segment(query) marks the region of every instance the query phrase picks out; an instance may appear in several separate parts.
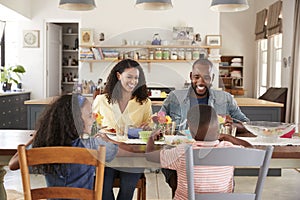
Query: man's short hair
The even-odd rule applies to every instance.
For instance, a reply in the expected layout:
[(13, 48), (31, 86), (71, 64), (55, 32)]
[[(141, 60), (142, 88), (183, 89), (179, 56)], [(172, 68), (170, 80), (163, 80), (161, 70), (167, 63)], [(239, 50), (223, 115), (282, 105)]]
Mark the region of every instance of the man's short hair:
[(213, 66), (213, 64), (210, 60), (202, 58), (197, 60), (193, 63), (192, 67), (194, 70), (194, 66), (197, 65), (205, 65), (210, 67), (210, 72)]

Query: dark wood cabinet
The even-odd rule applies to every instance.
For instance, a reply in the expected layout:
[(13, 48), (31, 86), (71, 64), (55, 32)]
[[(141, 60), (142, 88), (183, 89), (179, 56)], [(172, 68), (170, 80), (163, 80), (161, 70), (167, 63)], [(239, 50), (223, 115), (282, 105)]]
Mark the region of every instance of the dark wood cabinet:
[(5, 95), (1, 95), (0, 98), (0, 128), (3, 129), (27, 129), (27, 109), (25, 104), (24, 106), (24, 101), (29, 100), (30, 98), (30, 94), (29, 92), (27, 93), (18, 93)]

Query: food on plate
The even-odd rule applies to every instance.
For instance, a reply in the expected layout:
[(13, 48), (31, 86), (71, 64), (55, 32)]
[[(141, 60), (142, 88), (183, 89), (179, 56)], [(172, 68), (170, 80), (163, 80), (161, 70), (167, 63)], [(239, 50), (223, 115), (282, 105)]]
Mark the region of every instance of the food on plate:
[(99, 131), (102, 132), (110, 134), (116, 134), (116, 129), (112, 128), (104, 128)]
[(165, 136), (165, 143), (168, 145), (174, 146), (184, 143), (193, 143), (194, 141), (194, 139), (189, 139), (185, 136)]

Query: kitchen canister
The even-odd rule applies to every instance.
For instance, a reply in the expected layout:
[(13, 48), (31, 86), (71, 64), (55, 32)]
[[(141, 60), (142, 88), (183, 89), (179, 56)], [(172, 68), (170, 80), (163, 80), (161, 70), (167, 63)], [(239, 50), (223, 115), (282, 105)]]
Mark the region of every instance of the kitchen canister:
[(165, 60), (169, 60), (170, 54), (169, 50), (167, 49), (163, 49), (162, 54), (162, 59)]
[(161, 60), (162, 58), (162, 52), (161, 48), (157, 48), (155, 51), (155, 59), (157, 60)]

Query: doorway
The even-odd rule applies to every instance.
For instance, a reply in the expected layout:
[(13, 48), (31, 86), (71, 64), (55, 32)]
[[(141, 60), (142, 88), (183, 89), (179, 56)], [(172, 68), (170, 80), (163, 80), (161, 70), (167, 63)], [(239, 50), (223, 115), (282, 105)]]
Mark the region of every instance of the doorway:
[(51, 22), (47, 22), (46, 25), (46, 84), (45, 82), (46, 88), (46, 97), (57, 96), (62, 94), (71, 93), (76, 85), (78, 78), (78, 40), (79, 34), (78, 27), (78, 23), (73, 22), (67, 23)]

